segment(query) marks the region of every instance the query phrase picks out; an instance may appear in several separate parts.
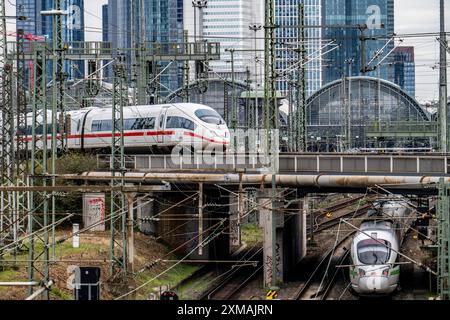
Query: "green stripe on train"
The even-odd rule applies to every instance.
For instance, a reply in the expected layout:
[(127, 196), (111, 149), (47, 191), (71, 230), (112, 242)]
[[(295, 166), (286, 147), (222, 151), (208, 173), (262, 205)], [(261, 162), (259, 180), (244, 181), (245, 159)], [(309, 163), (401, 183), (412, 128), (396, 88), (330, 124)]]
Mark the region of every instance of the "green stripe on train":
[(396, 269), (398, 270), (391, 271), (390, 275), (392, 276), (395, 275), (399, 275), (400, 273), (400, 269)]

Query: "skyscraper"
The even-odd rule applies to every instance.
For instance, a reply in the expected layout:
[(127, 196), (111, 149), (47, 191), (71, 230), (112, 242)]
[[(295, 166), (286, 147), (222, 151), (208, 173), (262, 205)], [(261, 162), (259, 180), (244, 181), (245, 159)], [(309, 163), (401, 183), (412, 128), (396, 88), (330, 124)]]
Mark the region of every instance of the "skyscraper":
[[(109, 9), (110, 5), (106, 4), (102, 6), (102, 41), (105, 42), (110, 42), (113, 40), (109, 38), (113, 35), (109, 33), (109, 24), (110, 26), (109, 17)], [(105, 80), (108, 81), (112, 74), (110, 65), (108, 66), (103, 69), (103, 79), (107, 79)], [(106, 65), (109, 61), (104, 61), (102, 65)]]
[(17, 22), (17, 29), (23, 29), (25, 34), (40, 35), (42, 34), (42, 18), (40, 13), (42, 6), (42, 0), (16, 0), (16, 14), (22, 16), (29, 18), (25, 21), (19, 20)]
[[(324, 40), (334, 40), (342, 47), (324, 56), (323, 63), (323, 85), (349, 75), (356, 76), (361, 74), (362, 64), (362, 59), (368, 62), (375, 56), (376, 52), (383, 48), (392, 36), (394, 32), (394, 0), (322, 0), (322, 23), (325, 27), (322, 36)], [(366, 72), (365, 75), (372, 76), (379, 76), (384, 79), (392, 81), (393, 75), (389, 68), (388, 64), (393, 62), (393, 56), (392, 54), (384, 61), (379, 70)], [(394, 48), (394, 43), (391, 41), (380, 56), (383, 57)], [(360, 41), (361, 34), (367, 41)], [(381, 58), (377, 58), (372, 65), (373, 66)], [(367, 28), (363, 27), (367, 24)], [(366, 53), (363, 54), (364, 49)]]
[[(137, 43), (145, 42), (174, 43), (178, 43), (183, 42), (183, 0), (146, 0), (142, 1), (136, 0), (132, 2), (131, 0), (108, 0), (108, 39), (114, 48), (130, 48)], [(162, 62), (159, 64), (160, 70), (166, 69), (160, 76), (161, 90), (161, 95), (166, 95), (179, 88), (182, 83), (182, 74), (179, 69), (181, 67), (180, 63), (173, 63), (169, 66), (169, 62)], [(127, 62), (131, 75), (131, 55), (127, 53)]]
[[(276, 56), (277, 54), (277, 70), (283, 71), (288, 69), (298, 62), (298, 55), (293, 51), (299, 47), (298, 26), (301, 22), (299, 8), (299, 4), (304, 4), (305, 22), (305, 26), (320, 26), (321, 22), (321, 0), (275, 0), (275, 24), (283, 27), (276, 28), (276, 34), (278, 42)], [(306, 56), (309, 57), (309, 62), (304, 65), (306, 72), (306, 85), (307, 96), (309, 96), (320, 88), (322, 84), (320, 51), (321, 45), (321, 28), (305, 28), (305, 40)], [(285, 96), (289, 90), (289, 84), (288, 84), (290, 73), (283, 78), (278, 80), (278, 88)]]
[[(37, 36), (45, 36), (48, 41), (52, 41), (53, 35), (53, 16), (42, 16), (40, 11), (50, 10), (54, 8), (54, 0), (16, 0), (16, 14), (28, 17), (28, 21), (17, 21), (17, 29), (24, 29), (25, 34), (31, 34)], [(75, 42), (83, 42), (85, 38), (84, 35), (84, 0), (61, 0), (62, 10), (67, 11), (67, 15), (63, 16), (63, 41), (69, 45)], [(74, 61), (70, 63), (66, 62), (65, 67), (65, 71), (68, 75), (68, 79), (84, 78), (84, 62), (80, 61)]]
[[(254, 67), (255, 53), (251, 51), (255, 49), (255, 41), (251, 40), (255, 38), (255, 32), (250, 29), (251, 24), (263, 24), (264, 1), (260, 0), (209, 0), (206, 7), (203, 10), (202, 22), (198, 24), (201, 29), (203, 39), (209, 42), (219, 42), (221, 45), (221, 61), (211, 61), (210, 66), (213, 72), (213, 77), (218, 75), (225, 78), (231, 79), (231, 73), (232, 69), (231, 60), (231, 54), (229, 50), (234, 50), (233, 57), (235, 78), (244, 81), (247, 76), (247, 69), (254, 74)], [(192, 27), (194, 23), (192, 18), (192, 21), (186, 20), (185, 26), (191, 37), (193, 33)], [(263, 42), (256, 40), (257, 49), (262, 49)], [(191, 1), (185, 1), (190, 7), (193, 11)], [(260, 37), (264, 34), (262, 29), (256, 37)], [(262, 56), (261, 51), (258, 56)]]
[(397, 47), (394, 52), (394, 82), (398, 85), (410, 95), (413, 97), (415, 96), (415, 62), (414, 47), (407, 46), (403, 47)]
[(107, 42), (109, 41), (108, 30), (109, 21), (108, 14), (108, 4), (106, 4), (102, 6), (102, 41)]

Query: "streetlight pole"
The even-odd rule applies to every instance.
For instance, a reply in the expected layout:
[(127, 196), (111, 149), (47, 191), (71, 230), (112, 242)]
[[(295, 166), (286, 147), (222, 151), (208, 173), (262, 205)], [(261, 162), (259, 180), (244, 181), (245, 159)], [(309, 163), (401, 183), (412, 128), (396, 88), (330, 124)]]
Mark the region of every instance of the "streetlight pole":
[[(207, 7), (208, 1), (206, 0), (193, 0), (192, 3), (194, 10), (194, 41), (196, 44), (197, 40), (197, 10), (198, 8), (200, 12), (200, 14), (202, 9)], [(198, 20), (199, 27), (199, 31), (200, 35), (202, 33), (202, 29), (201, 24), (202, 16), (203, 15), (199, 14), (199, 22)]]
[(348, 101), (346, 105), (346, 130), (345, 132), (347, 144), (346, 148), (350, 149), (352, 148), (351, 125), (352, 127), (351, 118), (351, 111), (352, 107), (351, 100), (351, 91), (352, 93), (351, 84), (352, 70), (352, 66), (354, 62), (354, 59), (350, 58), (352, 59), (347, 59), (346, 62), (349, 66), (348, 87)]
[(254, 62), (255, 74), (254, 73), (255, 80), (254, 84), (255, 88), (255, 130), (258, 125), (259, 109), (258, 102), (258, 68), (257, 64), (258, 60), (257, 41), (257, 32), (261, 30), (262, 30), (262, 25), (257, 23), (255, 23), (251, 25), (250, 24), (249, 29), (254, 32), (254, 40), (255, 60)]
[(439, 138), (440, 150), (443, 154), (448, 152), (448, 125), (447, 94), (447, 60), (446, 53), (447, 43), (445, 29), (445, 21), (444, 0), (440, 0), (440, 39), (441, 43), (440, 50), (440, 75), (439, 98), (439, 117), (440, 127)]

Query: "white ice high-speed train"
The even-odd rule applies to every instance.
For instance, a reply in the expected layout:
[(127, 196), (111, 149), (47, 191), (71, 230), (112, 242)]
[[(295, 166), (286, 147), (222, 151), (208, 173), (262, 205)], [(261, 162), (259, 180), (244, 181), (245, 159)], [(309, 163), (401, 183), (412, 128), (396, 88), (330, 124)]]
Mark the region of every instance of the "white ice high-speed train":
[(399, 254), (404, 237), (414, 218), (406, 200), (391, 200), (387, 201), (377, 202), (375, 214), (371, 216), (361, 224), (360, 231), (354, 237), (351, 248), (351, 253), (352, 267), (350, 267), (350, 276), (352, 289), (358, 294), (362, 296), (387, 295), (395, 291), (398, 286), (400, 273)]
[[(224, 119), (213, 109), (204, 105), (189, 103), (176, 103), (178, 104), (133, 106), (123, 107), (124, 129), (124, 145), (127, 151), (148, 151), (153, 148), (171, 148), (177, 146), (225, 150), (230, 145), (230, 133)], [(67, 149), (84, 150), (105, 149), (111, 147), (113, 125), (111, 108), (88, 108), (80, 110), (66, 112), (66, 127)], [(31, 127), (32, 115), (28, 114), (27, 140), (31, 142), (32, 136)], [(48, 136), (51, 132), (51, 112), (47, 112)], [(42, 136), (44, 130), (40, 126), (36, 131), (36, 136)], [(50, 143), (47, 138), (49, 148)]]

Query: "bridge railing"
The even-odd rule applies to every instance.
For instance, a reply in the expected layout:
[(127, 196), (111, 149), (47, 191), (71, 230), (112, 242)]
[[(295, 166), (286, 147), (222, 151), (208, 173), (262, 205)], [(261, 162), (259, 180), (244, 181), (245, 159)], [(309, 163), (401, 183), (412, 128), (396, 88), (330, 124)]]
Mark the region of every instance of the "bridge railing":
[[(323, 154), (304, 154), (298, 155), (292, 154), (280, 154), (279, 159), (279, 172), (285, 174), (314, 174), (318, 173), (367, 174), (393, 174), (400, 175), (404, 174), (417, 175), (447, 175), (449, 171), (449, 157), (441, 155), (400, 156), (396, 155), (357, 155)], [(244, 170), (249, 171), (267, 171), (269, 166), (261, 155), (251, 155), (229, 154), (225, 156), (216, 154), (212, 162), (205, 162), (201, 155), (174, 160), (171, 155), (127, 155), (125, 161), (127, 170), (134, 171), (148, 172), (162, 170), (169, 170), (176, 171), (181, 170), (228, 171), (232, 172)], [(107, 171), (110, 167), (110, 155), (98, 155), (98, 169)]]

